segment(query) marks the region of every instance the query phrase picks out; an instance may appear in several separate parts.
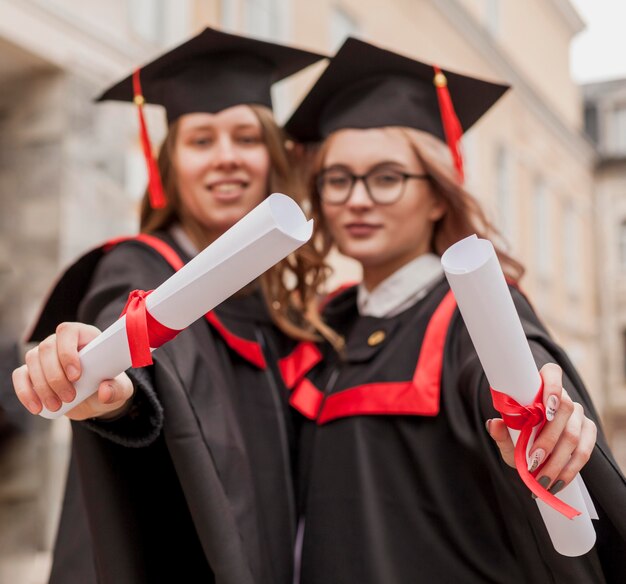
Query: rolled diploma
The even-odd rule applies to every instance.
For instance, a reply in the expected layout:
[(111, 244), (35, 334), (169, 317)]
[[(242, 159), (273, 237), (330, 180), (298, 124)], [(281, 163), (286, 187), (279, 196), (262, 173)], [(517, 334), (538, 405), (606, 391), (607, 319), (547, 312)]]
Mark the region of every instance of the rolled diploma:
[[(523, 406), (532, 403), (541, 385), (541, 379), (500, 265), (491, 242), (473, 235), (453, 245), (443, 254), (441, 261), (447, 278), (489, 383), (494, 389), (507, 394)], [(582, 513), (571, 521), (537, 498), (538, 507), (556, 551), (563, 555), (572, 557), (585, 554), (594, 546), (596, 536), (581, 488), (587, 490), (579, 475), (568, 486), (559, 493), (558, 497)], [(509, 429), (515, 443), (520, 432)]]
[[(147, 310), (159, 322), (172, 329), (182, 330), (284, 258), (311, 238), (313, 221), (308, 221), (295, 201), (284, 194), (272, 194), (264, 201), (150, 294), (146, 301)], [(81, 378), (75, 383), (76, 397), (72, 402), (66, 403), (56, 412), (43, 409), (40, 415), (49, 419), (58, 418), (93, 394), (103, 380), (113, 378), (131, 366), (131, 359), (123, 315), (79, 352), (82, 370)]]

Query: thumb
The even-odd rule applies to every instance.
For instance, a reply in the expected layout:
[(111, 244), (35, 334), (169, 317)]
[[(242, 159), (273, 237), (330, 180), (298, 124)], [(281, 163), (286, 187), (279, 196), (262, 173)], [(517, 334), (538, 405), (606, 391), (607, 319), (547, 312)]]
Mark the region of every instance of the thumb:
[(132, 383), (126, 374), (122, 374), (113, 379), (103, 381), (98, 388), (98, 400), (101, 404), (111, 406), (118, 406), (127, 402), (133, 396), (133, 387)]
[(487, 420), (486, 425), (487, 430), (491, 437), (496, 443), (499, 449), (504, 462), (511, 467), (515, 466), (514, 456), (515, 448), (506, 425), (502, 419), (496, 418)]

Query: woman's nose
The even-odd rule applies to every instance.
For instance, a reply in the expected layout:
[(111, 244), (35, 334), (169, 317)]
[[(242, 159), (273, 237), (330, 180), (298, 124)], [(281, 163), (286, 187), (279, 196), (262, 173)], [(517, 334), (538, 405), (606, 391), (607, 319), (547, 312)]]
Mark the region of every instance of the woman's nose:
[(367, 189), (363, 178), (358, 178), (355, 182), (346, 204), (351, 207), (359, 208), (372, 206), (373, 203)]
[(215, 157), (215, 162), (217, 166), (236, 166), (239, 162), (239, 158), (236, 146), (231, 138), (227, 136), (224, 136), (219, 138), (216, 144)]

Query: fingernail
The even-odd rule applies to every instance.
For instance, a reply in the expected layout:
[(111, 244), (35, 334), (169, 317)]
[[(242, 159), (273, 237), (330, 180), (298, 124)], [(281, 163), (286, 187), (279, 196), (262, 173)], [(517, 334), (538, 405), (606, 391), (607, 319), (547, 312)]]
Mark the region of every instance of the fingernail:
[(107, 398), (106, 399), (106, 403), (109, 404), (113, 402), (114, 400), (114, 389), (112, 384), (108, 383), (107, 386), (109, 390), (109, 394)]
[(488, 433), (490, 433), (490, 425), (492, 420), (491, 419), (487, 419), (485, 423), (485, 427)]
[(555, 395), (551, 395), (547, 400), (546, 415), (546, 419), (551, 422), (554, 418), (559, 405), (559, 400)]
[(34, 401), (32, 401), (28, 403), (28, 410), (33, 414), (38, 414), (41, 408), (40, 404)]
[(66, 370), (65, 371), (66, 375), (67, 373), (67, 378), (71, 381), (76, 381), (78, 378), (79, 372), (78, 374), (78, 369), (79, 368), (74, 365), (68, 365)]
[(541, 448), (538, 448), (531, 454), (528, 467), (529, 472), (534, 472), (539, 466), (543, 461), (545, 457), (545, 450)]
[(553, 494), (553, 495), (556, 494), (564, 488), (565, 484), (563, 480), (557, 480), (552, 486), (549, 490), (549, 492)]
[(61, 406), (61, 402), (58, 399), (54, 398), (49, 398), (45, 400), (46, 408), (50, 411), (54, 411), (58, 410)]
[(78, 379), (79, 373), (78, 368), (73, 365), (68, 365), (66, 369), (66, 373), (70, 381), (74, 381)]
[(62, 400), (67, 403), (71, 402), (75, 397), (75, 392), (70, 390), (66, 391), (65, 390), (61, 396)]
[[(548, 484), (549, 484), (551, 480), (549, 476), (543, 476), (538, 479), (538, 483), (544, 488), (546, 488)], [(533, 492), (532, 494), (532, 498), (535, 499), (537, 498), (535, 494)]]

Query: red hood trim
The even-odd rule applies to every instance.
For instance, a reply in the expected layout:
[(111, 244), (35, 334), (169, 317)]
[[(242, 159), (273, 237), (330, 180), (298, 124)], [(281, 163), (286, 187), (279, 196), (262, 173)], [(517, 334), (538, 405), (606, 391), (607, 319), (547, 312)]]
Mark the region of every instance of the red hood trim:
[[(210, 324), (220, 335), (227, 345), (240, 356), (260, 369), (264, 369), (268, 366), (259, 343), (241, 338), (230, 331), (226, 327), (212, 310), (204, 316)], [(158, 237), (147, 234), (140, 234), (133, 237), (121, 237), (110, 240), (103, 245), (104, 252), (107, 252), (117, 245), (126, 241), (133, 240), (140, 241), (153, 249), (162, 256), (175, 271), (177, 271), (184, 266), (184, 262), (172, 247)]]
[(278, 365), (281, 374), (287, 388), (292, 389), (296, 386), (309, 371), (322, 360), (322, 355), (316, 344), (310, 341), (304, 341), (299, 343), (293, 351), (287, 356), (279, 360)]
[(220, 335), (230, 348), (250, 363), (261, 369), (266, 369), (267, 363), (259, 343), (242, 338), (229, 331), (215, 313), (215, 311), (211, 311), (204, 316), (207, 320)]
[(409, 415), (434, 416), (439, 413), (441, 382), (445, 344), (449, 325), (456, 308), (456, 302), (450, 290), (434, 312), (428, 324), (412, 380), (401, 382), (386, 382), (366, 384), (349, 388), (327, 396), (323, 400), (323, 392), (317, 388), (307, 379), (302, 380), (294, 389), (291, 400), (292, 405), (308, 418), (317, 420), (320, 425), (339, 418), (361, 415)]

